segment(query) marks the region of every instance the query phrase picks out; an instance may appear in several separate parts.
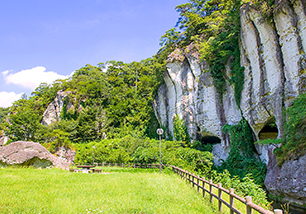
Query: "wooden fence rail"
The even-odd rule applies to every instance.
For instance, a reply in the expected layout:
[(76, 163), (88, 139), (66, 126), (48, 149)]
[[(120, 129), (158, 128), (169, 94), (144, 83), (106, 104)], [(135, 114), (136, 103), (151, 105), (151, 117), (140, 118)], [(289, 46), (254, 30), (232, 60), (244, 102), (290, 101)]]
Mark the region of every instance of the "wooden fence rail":
[[(188, 181), (192, 187), (196, 187), (199, 193), (201, 189), (204, 198), (208, 192), (210, 198), (211, 203), (215, 197), (218, 201), (218, 207), (220, 212), (223, 212), (223, 204), (230, 209), (230, 214), (234, 214), (235, 213), (240, 214), (244, 214), (235, 207), (235, 200), (242, 202), (246, 207), (246, 214), (252, 214), (254, 209), (255, 210), (262, 214), (283, 214), (283, 211), (279, 209), (276, 209), (272, 212), (265, 209), (253, 203), (252, 202), (252, 196), (247, 196), (243, 198), (235, 194), (233, 188), (227, 189), (223, 188), (221, 183), (214, 184), (211, 179), (208, 182), (204, 177), (202, 178), (184, 170), (174, 166), (171, 166), (174, 172), (179, 175), (183, 179)], [(145, 168), (159, 168), (159, 164), (148, 164), (130, 163), (126, 164), (122, 163), (95, 163), (96, 166), (109, 167), (114, 167)], [(229, 194), (229, 203), (222, 198), (223, 193)], [(213, 191), (213, 187), (219, 191), (216, 195)], [(74, 163), (75, 166), (80, 165), (85, 165), (83, 164)], [(169, 165), (162, 165), (162, 167), (169, 167)], [(207, 190), (206, 186), (210, 186)]]
[[(96, 166), (109, 167), (120, 167), (124, 168), (122, 167), (135, 168), (159, 168), (159, 164), (148, 164), (132, 163), (125, 164), (123, 163), (110, 163), (105, 162), (101, 163), (97, 163), (93, 164)], [(76, 166), (81, 165), (85, 165), (87, 164), (74, 163), (73, 165)], [(168, 165), (162, 165), (162, 168), (170, 166)]]
[[(235, 199), (241, 202), (246, 205), (246, 208), (247, 214), (252, 214), (254, 209), (255, 210), (262, 214), (283, 214), (282, 210), (276, 209), (272, 212), (265, 209), (253, 203), (252, 202), (252, 197), (250, 196), (246, 196), (245, 199), (235, 194), (233, 188), (227, 189), (223, 188), (221, 183), (215, 184), (213, 183), (211, 179), (208, 181), (204, 179), (206, 178), (201, 178), (184, 170), (174, 166), (171, 166), (174, 172), (178, 174), (181, 178), (187, 180), (193, 188), (195, 185), (199, 193), (201, 188), (202, 192), (204, 198), (205, 197), (207, 192), (210, 196), (210, 202), (213, 202), (213, 198), (216, 198), (218, 201), (218, 207), (220, 212), (224, 211), (223, 210), (223, 204), (229, 208), (230, 210), (230, 214), (236, 213), (239, 214), (244, 214), (236, 208), (235, 209), (234, 203)], [(222, 196), (223, 192), (229, 195), (229, 203), (222, 198)], [(213, 193), (213, 188), (215, 188), (218, 190), (218, 194)], [(206, 186), (210, 187), (207, 190)]]

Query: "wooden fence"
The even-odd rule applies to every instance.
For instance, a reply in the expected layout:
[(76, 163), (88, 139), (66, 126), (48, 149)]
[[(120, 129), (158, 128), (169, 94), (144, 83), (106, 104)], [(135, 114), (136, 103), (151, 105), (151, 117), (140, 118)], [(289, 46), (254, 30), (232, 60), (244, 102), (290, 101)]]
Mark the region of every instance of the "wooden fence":
[[(234, 214), (235, 213), (240, 214), (244, 214), (234, 206), (235, 199), (241, 202), (246, 205), (246, 214), (252, 214), (254, 209), (255, 210), (262, 214), (283, 214), (283, 211), (279, 209), (275, 209), (274, 212), (269, 211), (253, 203), (252, 202), (252, 196), (247, 196), (243, 198), (235, 194), (233, 188), (227, 189), (223, 188), (221, 183), (214, 184), (211, 179), (208, 182), (204, 177), (202, 178), (184, 170), (174, 166), (171, 166), (174, 172), (179, 175), (183, 179), (189, 182), (192, 187), (196, 187), (199, 193), (201, 188), (203, 196), (204, 198), (207, 192), (210, 196), (210, 202), (213, 202), (213, 198), (216, 198), (218, 201), (218, 207), (220, 212), (223, 212), (223, 204), (230, 209), (230, 214)], [(159, 168), (159, 164), (142, 164), (136, 163), (132, 164), (128, 163), (129, 164), (119, 163), (95, 163), (96, 166), (109, 167), (118, 167), (141, 168)], [(223, 193), (229, 194), (229, 203), (222, 198)], [(218, 194), (213, 193), (213, 188), (217, 189)], [(168, 165), (162, 165), (162, 168), (170, 166)], [(210, 188), (206, 189), (206, 184)], [(74, 163), (75, 166), (80, 164)]]
[[(251, 196), (247, 196), (243, 198), (235, 194), (234, 195), (234, 190), (235, 189), (231, 188), (228, 190), (224, 188), (223, 188), (221, 183), (215, 184), (211, 180), (207, 181), (204, 177), (202, 178), (193, 174), (177, 167), (173, 166), (172, 167), (173, 171), (179, 175), (180, 175), (182, 179), (184, 179), (188, 181), (192, 187), (196, 187), (199, 193), (201, 188), (203, 196), (204, 198), (207, 192), (210, 196), (210, 202), (213, 202), (213, 198), (216, 198), (218, 200), (218, 204), (219, 210), (221, 213), (223, 210), (223, 204), (229, 208), (230, 210), (230, 214), (236, 213), (239, 214), (244, 214), (236, 208), (235, 209), (234, 203), (236, 199), (246, 205), (246, 210), (247, 214), (252, 214), (254, 209), (255, 210), (262, 214), (283, 214), (282, 210), (276, 209), (272, 212), (265, 209), (253, 203), (252, 202), (252, 198)], [(223, 192), (229, 195), (229, 203), (222, 198), (222, 196)], [(213, 188), (217, 189), (218, 194), (213, 193)], [(206, 189), (206, 186), (208, 186), (208, 189)]]
[[(96, 166), (109, 167), (120, 167), (124, 168), (122, 167), (135, 168), (159, 168), (159, 164), (148, 164), (132, 163), (125, 164), (123, 163), (108, 163), (102, 162), (104, 163), (97, 163), (93, 164)], [(86, 165), (84, 164), (76, 163), (72, 164), (75, 166), (80, 165)], [(168, 165), (162, 165), (162, 168), (170, 166)]]

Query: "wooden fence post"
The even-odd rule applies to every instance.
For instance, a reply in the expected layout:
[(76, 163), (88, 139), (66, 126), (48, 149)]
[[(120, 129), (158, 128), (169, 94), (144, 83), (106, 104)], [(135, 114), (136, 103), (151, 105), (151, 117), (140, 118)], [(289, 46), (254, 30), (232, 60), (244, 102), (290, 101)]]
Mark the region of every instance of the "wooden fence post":
[(247, 204), (252, 203), (252, 197), (250, 196), (246, 196), (246, 204), (247, 214), (252, 214), (253, 212), (252, 211), (252, 207)]
[(212, 179), (209, 180), (210, 192), (210, 202), (213, 202), (212, 189)]
[(199, 175), (197, 175), (197, 191), (199, 192), (200, 187), (199, 183), (199, 179), (200, 179)]
[(230, 214), (234, 214), (234, 211), (232, 209), (234, 206), (234, 199), (233, 195), (234, 193), (234, 189), (232, 188), (229, 189), (230, 204)]
[(195, 183), (194, 181), (195, 177), (194, 172), (192, 175), (192, 187), (194, 187)]
[(205, 187), (205, 177), (201, 178), (203, 179), (202, 188), (203, 186), (203, 196), (204, 198), (206, 194)]
[(274, 212), (274, 214), (283, 214), (283, 211), (279, 209), (275, 209)]
[(222, 212), (222, 200), (221, 202), (222, 196), (222, 192), (221, 187), (222, 189), (222, 184), (220, 183), (218, 183), (218, 199), (219, 197), (218, 201), (219, 200), (218, 204), (219, 210), (219, 212)]

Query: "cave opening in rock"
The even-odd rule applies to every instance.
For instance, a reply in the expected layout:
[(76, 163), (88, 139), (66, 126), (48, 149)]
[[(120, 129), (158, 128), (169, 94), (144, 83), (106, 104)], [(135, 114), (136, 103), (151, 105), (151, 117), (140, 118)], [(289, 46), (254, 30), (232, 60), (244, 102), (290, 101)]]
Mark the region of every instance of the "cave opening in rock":
[(204, 136), (206, 137), (202, 137), (201, 141), (199, 142), (201, 142), (205, 145), (210, 144), (214, 144), (221, 143), (221, 139), (217, 137), (213, 136)]
[(221, 143), (221, 139), (212, 135), (205, 135), (204, 137), (200, 131), (200, 128), (198, 127), (196, 138), (196, 140), (193, 144), (193, 148), (203, 151), (210, 151), (211, 153), (214, 144)]
[(277, 139), (278, 134), (278, 130), (277, 126), (275, 122), (275, 118), (274, 118), (270, 120), (262, 129), (259, 133), (259, 140), (272, 139)]

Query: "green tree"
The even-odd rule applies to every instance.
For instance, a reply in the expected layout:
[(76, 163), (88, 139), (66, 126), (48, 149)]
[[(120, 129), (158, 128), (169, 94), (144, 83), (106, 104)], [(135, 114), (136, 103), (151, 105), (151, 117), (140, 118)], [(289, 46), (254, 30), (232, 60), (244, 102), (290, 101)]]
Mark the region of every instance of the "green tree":
[(177, 141), (189, 142), (190, 140), (189, 133), (188, 135), (187, 127), (183, 119), (180, 119), (178, 115), (176, 115), (174, 119), (173, 126), (174, 136)]
[(9, 108), (4, 108), (0, 107), (0, 124), (4, 123), (5, 122), (9, 112)]
[(4, 129), (7, 136), (13, 141), (19, 141), (17, 140), (26, 141), (36, 141), (42, 136), (39, 136), (38, 131), (41, 127), (42, 125), (40, 124), (41, 116), (30, 108), (24, 108), (18, 112), (14, 112), (9, 115), (9, 124), (7, 121)]

